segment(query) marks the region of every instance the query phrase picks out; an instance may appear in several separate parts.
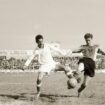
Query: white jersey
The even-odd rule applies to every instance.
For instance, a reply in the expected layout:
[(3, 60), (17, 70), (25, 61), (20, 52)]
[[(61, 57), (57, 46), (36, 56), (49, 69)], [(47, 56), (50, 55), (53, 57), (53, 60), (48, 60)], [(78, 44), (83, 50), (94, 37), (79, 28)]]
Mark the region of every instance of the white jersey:
[(54, 62), (53, 58), (51, 54), (51, 46), (47, 44), (44, 44), (44, 48), (40, 49), (39, 47), (37, 50), (38, 56), (38, 60), (40, 64), (53, 63)]
[(26, 61), (25, 65), (28, 66), (32, 60), (35, 56), (36, 54), (38, 57), (38, 62), (41, 64), (49, 64), (54, 63), (53, 57), (52, 57), (51, 53), (51, 49), (56, 51), (60, 53), (60, 54), (64, 54), (61, 52), (62, 51), (54, 47), (49, 44), (45, 43), (44, 46), (44, 48), (39, 48), (37, 47), (34, 51), (32, 55), (33, 56), (29, 56), (31, 57)]

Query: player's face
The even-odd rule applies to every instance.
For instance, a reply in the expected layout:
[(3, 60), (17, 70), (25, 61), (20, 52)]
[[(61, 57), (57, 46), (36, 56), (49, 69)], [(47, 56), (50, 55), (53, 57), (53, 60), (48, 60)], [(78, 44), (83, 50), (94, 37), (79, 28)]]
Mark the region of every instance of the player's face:
[(86, 38), (85, 40), (87, 45), (91, 45), (92, 39), (93, 38)]
[(38, 39), (37, 43), (39, 48), (43, 48), (43, 39), (41, 38), (39, 39)]

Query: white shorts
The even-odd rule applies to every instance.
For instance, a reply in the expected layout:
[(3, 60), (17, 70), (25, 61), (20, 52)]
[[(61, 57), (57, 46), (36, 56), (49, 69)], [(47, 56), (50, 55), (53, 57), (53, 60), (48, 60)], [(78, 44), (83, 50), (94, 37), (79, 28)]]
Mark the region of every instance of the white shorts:
[(42, 64), (39, 69), (39, 72), (49, 73), (48, 74), (52, 71), (53, 71), (57, 68), (59, 67), (57, 66), (61, 65), (57, 62), (54, 62), (50, 63)]

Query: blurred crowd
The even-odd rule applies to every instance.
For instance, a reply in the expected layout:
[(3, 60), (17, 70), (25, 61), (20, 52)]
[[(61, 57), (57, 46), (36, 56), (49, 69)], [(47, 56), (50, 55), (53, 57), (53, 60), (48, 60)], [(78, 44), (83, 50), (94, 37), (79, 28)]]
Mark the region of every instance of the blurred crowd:
[[(22, 69), (23, 66), (26, 60), (27, 59), (17, 59), (13, 57), (12, 57), (8, 59), (7, 60), (6, 56), (2, 57), (0, 57), (0, 69), (9, 69), (13, 70), (18, 69)], [(78, 57), (54, 57), (54, 60), (57, 62), (59, 62), (63, 65), (67, 64), (68, 65), (72, 68), (70, 69), (76, 69), (77, 67), (78, 60), (81, 58), (77, 56)], [(105, 69), (105, 57), (99, 55), (98, 57), (97, 55), (96, 68), (97, 70), (101, 69)], [(37, 60), (35, 59), (34, 59), (29, 66), (28, 69), (33, 70), (34, 69), (38, 69), (40, 65), (39, 65)]]

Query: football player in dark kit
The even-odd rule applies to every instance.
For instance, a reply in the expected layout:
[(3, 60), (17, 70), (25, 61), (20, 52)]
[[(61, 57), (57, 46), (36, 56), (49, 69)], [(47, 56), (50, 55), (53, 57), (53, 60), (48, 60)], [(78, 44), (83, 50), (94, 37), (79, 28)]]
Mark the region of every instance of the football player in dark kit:
[(99, 53), (103, 55), (105, 55), (105, 54), (99, 47), (99, 45), (93, 45), (92, 43), (93, 35), (89, 33), (86, 33), (84, 36), (84, 37), (86, 44), (84, 45), (80, 45), (82, 46), (78, 49), (72, 52), (75, 53), (82, 53), (83, 55), (83, 57), (79, 60), (78, 65), (78, 72), (81, 73), (79, 72), (84, 71), (84, 77), (83, 82), (78, 90), (78, 98), (80, 96), (81, 92), (85, 89), (88, 84), (88, 83), (95, 75), (95, 71), (96, 65), (95, 64), (97, 53)]

